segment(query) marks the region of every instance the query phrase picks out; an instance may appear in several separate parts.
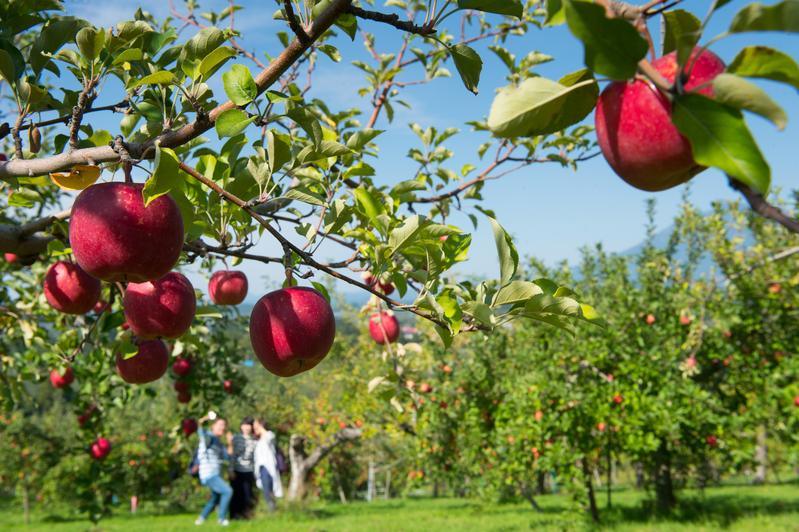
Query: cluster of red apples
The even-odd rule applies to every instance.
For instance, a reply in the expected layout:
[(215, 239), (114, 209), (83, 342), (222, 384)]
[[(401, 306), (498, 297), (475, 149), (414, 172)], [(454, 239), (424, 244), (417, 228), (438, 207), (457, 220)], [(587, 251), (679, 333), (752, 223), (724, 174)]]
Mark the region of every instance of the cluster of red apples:
[[(368, 326), (370, 335), (375, 342), (380, 345), (384, 345), (393, 343), (397, 341), (399, 337), (400, 331), (399, 323), (394, 313), (389, 310), (379, 310), (370, 316)], [(362, 277), (365, 284), (386, 295), (393, 293), (395, 289), (394, 285), (388, 280), (369, 272), (363, 272)]]
[[(122, 304), (126, 321), (123, 327), (134, 333), (138, 352), (127, 359), (118, 353), (115, 364), (119, 374), (127, 383), (142, 384), (157, 380), (166, 373), (169, 365), (169, 349), (163, 340), (178, 338), (190, 328), (196, 309), (196, 298), (193, 286), (185, 276), (173, 270), (180, 257), (184, 241), (184, 225), (178, 206), (168, 195), (158, 197), (145, 207), (141, 184), (111, 182), (92, 185), (79, 194), (73, 206), (68, 234), (75, 262), (58, 261), (49, 268), (44, 281), (44, 294), (49, 304), (58, 311), (69, 314), (84, 314), (93, 309), (101, 313), (108, 305), (100, 300), (102, 282), (125, 284)], [(303, 287), (290, 287), (266, 294), (255, 304), (250, 321), (250, 335), (255, 353), (267, 369), (280, 376), (290, 376), (312, 368), (324, 358), (332, 345), (335, 334), (335, 319), (329, 303), (318, 291)], [(241, 272), (224, 270), (213, 273), (208, 289), (211, 300), (217, 305), (237, 305), (243, 301), (248, 291), (247, 277)], [(191, 372), (190, 358), (177, 358), (173, 364), (173, 371), (178, 378)], [(54, 370), (51, 380), (56, 387), (67, 387), (73, 378), (71, 368), (62, 374)], [(191, 396), (187, 386), (179, 380), (176, 386), (179, 402), (189, 402)], [(226, 380), (225, 391), (233, 391), (232, 382)]]

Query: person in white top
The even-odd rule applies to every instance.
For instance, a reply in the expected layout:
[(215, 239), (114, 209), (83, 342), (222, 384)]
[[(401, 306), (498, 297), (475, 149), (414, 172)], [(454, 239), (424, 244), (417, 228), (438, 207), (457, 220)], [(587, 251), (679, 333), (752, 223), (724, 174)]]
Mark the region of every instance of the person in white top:
[(263, 490), (265, 500), (270, 512), (275, 510), (275, 497), (281, 498), (283, 494), (281, 479), (277, 463), (277, 452), (275, 442), (275, 434), (267, 428), (265, 421), (256, 419), (253, 426), (258, 441), (255, 447), (254, 460), (254, 468), (257, 487)]

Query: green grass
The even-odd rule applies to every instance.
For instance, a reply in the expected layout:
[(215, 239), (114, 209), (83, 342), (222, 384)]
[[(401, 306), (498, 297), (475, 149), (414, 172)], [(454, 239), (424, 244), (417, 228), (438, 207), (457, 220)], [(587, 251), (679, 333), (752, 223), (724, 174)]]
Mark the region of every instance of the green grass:
[[(318, 503), (311, 504), (303, 509), (283, 510), (272, 516), (260, 514), (253, 521), (232, 523), (230, 530), (297, 531), (372, 531), (381, 532), (404, 531), (448, 531), (580, 530), (593, 528), (579, 515), (569, 511), (569, 502), (564, 496), (552, 495), (537, 498), (544, 511), (536, 513), (526, 503), (500, 504), (461, 499), (397, 499), (371, 503), (357, 502), (346, 505)], [(680, 507), (667, 517), (653, 517), (647, 509), (645, 493), (628, 490), (614, 492), (612, 509), (604, 508), (604, 493), (600, 496), (602, 519), (601, 529), (625, 531), (639, 530), (654, 531), (706, 531), (725, 530), (765, 532), (770, 531), (799, 531), (799, 484), (783, 484), (758, 487), (744, 486), (728, 486), (709, 489), (703, 494), (696, 491), (680, 492)], [(98, 529), (110, 531), (158, 531), (219, 529), (215, 522), (215, 515), (202, 527), (193, 526), (196, 513), (157, 515), (149, 514), (144, 511), (132, 516), (121, 510), (114, 516), (102, 521)], [(91, 530), (91, 524), (78, 516), (50, 515), (40, 510), (35, 511), (30, 525), (25, 526), (19, 507), (6, 502), (0, 508), (0, 530), (40, 530), (50, 532)]]

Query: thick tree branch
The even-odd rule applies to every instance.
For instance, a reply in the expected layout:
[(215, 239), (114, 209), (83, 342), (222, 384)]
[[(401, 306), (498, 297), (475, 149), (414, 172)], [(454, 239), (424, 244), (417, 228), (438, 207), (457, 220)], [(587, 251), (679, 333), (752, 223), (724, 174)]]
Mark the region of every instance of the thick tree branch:
[(402, 21), (397, 14), (387, 14), (375, 11), (368, 11), (356, 6), (350, 6), (346, 12), (360, 18), (387, 24), (402, 31), (423, 36), (435, 34), (436, 30), (433, 25), (432, 22), (424, 25), (417, 25), (410, 21)]
[[(67, 169), (79, 164), (95, 164), (119, 161), (119, 155), (110, 145), (76, 150), (45, 158), (22, 160), (14, 160), (0, 163), (0, 181), (16, 177), (43, 175)], [(304, 45), (297, 38), (255, 78), (258, 96), (267, 90), (307, 51), (311, 44), (324, 34), (350, 4), (352, 0), (332, 0), (330, 7), (315, 19), (308, 32), (311, 43)], [(169, 131), (157, 138), (145, 142), (128, 144), (127, 149), (133, 159), (142, 159), (154, 156), (155, 142), (160, 141), (162, 147), (174, 148), (185, 144), (212, 128), (216, 119), (221, 113), (236, 107), (232, 101), (227, 101), (210, 111), (208, 117), (198, 116), (195, 121), (182, 127), (176, 131)]]
[(0, 224), (0, 252), (7, 253), (14, 253), (20, 256), (35, 256), (47, 249), (47, 244), (55, 237), (42, 232), (56, 221), (67, 219), (70, 215), (71, 210), (66, 210), (20, 225)]
[(328, 442), (317, 447), (304, 460), (304, 466), (308, 471), (312, 470), (315, 466), (337, 446), (342, 443), (355, 440), (361, 437), (362, 433), (361, 429), (352, 427), (347, 427), (338, 431)]
[(742, 182), (728, 175), (729, 185), (742, 194), (750, 206), (755, 212), (764, 217), (774, 221), (793, 233), (799, 234), (799, 221), (786, 213), (779, 208), (769, 203), (761, 194)]

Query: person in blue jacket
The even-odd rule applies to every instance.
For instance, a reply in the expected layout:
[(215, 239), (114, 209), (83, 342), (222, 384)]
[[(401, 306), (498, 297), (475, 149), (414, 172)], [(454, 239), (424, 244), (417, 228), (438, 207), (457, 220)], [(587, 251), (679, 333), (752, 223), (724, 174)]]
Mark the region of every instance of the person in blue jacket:
[[(232, 487), (222, 477), (223, 464), (230, 459), (230, 447), (232, 447), (232, 434), (227, 431), (227, 424), (225, 418), (217, 417), (210, 412), (199, 420), (200, 427), (198, 431), (199, 443), (197, 454), (199, 465), (199, 478), (202, 485), (208, 487), (212, 495), (194, 524), (199, 525), (204, 523), (214, 508), (218, 505), (217, 515), (219, 524), (223, 526), (229, 525), (228, 516), (228, 510), (232, 493)], [(213, 420), (209, 430), (205, 428), (205, 422)], [(221, 441), (224, 436), (227, 440), (227, 446)]]

